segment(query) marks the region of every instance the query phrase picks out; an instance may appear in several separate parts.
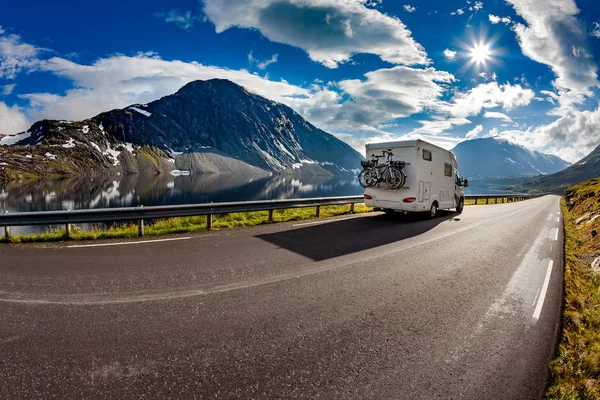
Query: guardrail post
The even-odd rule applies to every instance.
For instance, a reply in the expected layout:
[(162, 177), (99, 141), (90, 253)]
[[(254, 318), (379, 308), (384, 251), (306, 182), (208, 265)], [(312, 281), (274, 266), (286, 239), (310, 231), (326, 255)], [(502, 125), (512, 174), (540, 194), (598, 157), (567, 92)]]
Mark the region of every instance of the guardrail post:
[(504, 196), (502, 199), (502, 203), (505, 203), (505, 199)]
[(320, 216), (320, 206), (318, 206), (320, 205), (316, 206), (316, 217), (319, 218)]
[(211, 230), (212, 228), (212, 224), (213, 220), (212, 219), (213, 215), (211, 214), (209, 214), (205, 217), (207, 217), (207, 230)]
[(489, 198), (486, 198), (486, 205), (489, 204)]
[(355, 203), (351, 203), (350, 206), (350, 212), (353, 213), (355, 212)]
[(274, 211), (275, 210), (271, 209), (268, 212), (268, 220), (269, 222), (273, 222), (274, 221), (273, 217)]
[[(144, 221), (141, 217), (138, 221), (138, 235), (139, 237), (143, 237), (144, 235)], [(143, 205), (139, 205), (138, 208), (142, 208), (144, 207)]]
[[(72, 227), (73, 227), (71, 223), (67, 223), (66, 225), (65, 223), (65, 231), (66, 237), (70, 238), (71, 236), (72, 231)], [(67, 211), (71, 211), (70, 207), (69, 209), (68, 207)]]
[(476, 197), (474, 200), (474, 205), (478, 205), (477, 204), (478, 199)]
[[(9, 226), (5, 226), (4, 229), (4, 234), (6, 239), (8, 239), (10, 236), (10, 228)], [(4, 214), (8, 214), (8, 211), (6, 210), (5, 209)]]

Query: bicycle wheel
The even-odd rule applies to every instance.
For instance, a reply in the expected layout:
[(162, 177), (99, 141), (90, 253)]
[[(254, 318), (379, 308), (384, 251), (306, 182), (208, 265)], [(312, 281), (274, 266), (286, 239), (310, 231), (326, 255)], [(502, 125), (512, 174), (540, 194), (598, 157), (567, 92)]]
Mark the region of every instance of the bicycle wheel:
[(367, 188), (368, 187), (367, 180), (368, 170), (366, 169), (364, 169), (359, 173), (358, 178), (359, 183), (363, 188)]
[(395, 168), (390, 168), (386, 176), (386, 185), (391, 189), (396, 189), (400, 188), (405, 185), (406, 179), (406, 174), (402, 170)]
[(375, 176), (374, 175), (374, 170), (371, 168), (366, 168), (361, 171), (358, 178), (359, 182), (360, 185), (364, 188), (370, 187), (375, 185), (377, 180)]

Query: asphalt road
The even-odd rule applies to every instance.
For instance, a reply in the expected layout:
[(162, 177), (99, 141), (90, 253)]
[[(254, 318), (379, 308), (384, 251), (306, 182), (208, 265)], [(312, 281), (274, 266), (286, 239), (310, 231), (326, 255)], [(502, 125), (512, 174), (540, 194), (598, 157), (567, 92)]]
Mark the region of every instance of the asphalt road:
[(59, 245), (0, 246), (0, 398), (80, 398), (357, 399), (532, 399), (541, 397), (550, 379), (547, 362), (553, 357), (559, 333), (563, 272), (562, 227), (558, 196), (550, 196), (518, 203), (467, 207), (462, 215), (447, 212), (432, 220), (396, 218), (375, 214), (212, 232), (174, 240), (119, 244), (85, 247), (73, 242)]

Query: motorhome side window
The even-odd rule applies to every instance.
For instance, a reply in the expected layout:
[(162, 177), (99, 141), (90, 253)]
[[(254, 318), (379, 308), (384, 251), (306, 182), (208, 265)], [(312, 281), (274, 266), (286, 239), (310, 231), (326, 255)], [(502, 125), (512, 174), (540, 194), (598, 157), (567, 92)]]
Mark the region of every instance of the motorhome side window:
[(423, 150), (423, 159), (428, 161), (432, 161), (432, 155), (431, 151), (424, 149)]
[(453, 168), (451, 164), (445, 163), (444, 166), (444, 175), (448, 177), (452, 177), (453, 173)]

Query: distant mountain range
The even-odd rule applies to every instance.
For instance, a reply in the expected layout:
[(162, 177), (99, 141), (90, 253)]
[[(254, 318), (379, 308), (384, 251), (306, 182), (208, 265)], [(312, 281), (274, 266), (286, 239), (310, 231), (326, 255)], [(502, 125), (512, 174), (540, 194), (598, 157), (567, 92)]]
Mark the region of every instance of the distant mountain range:
[(571, 164), (554, 155), (550, 155), (530, 150), (522, 146), (500, 138), (495, 137), (469, 140), (460, 143), (452, 150), (457, 158), (460, 173), (467, 178), (472, 179), (491, 177), (526, 176), (535, 176), (555, 173), (569, 167)]
[(215, 79), (207, 81), (194, 81), (184, 86), (176, 93), (147, 104), (139, 104), (106, 112), (84, 121), (77, 122), (50, 120), (37, 121), (27, 132), (2, 138), (0, 149), (0, 180), (106, 173), (170, 172), (176, 170), (210, 173), (265, 174), (270, 173), (328, 175), (356, 172), (363, 157), (346, 143), (312, 125), (289, 107), (248, 92), (242, 87), (228, 80)]

